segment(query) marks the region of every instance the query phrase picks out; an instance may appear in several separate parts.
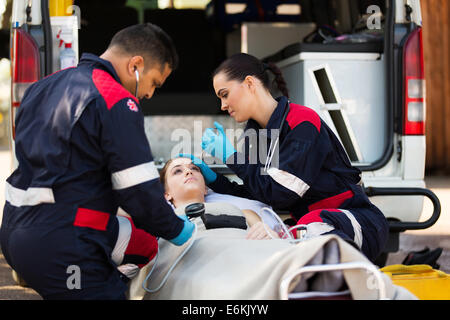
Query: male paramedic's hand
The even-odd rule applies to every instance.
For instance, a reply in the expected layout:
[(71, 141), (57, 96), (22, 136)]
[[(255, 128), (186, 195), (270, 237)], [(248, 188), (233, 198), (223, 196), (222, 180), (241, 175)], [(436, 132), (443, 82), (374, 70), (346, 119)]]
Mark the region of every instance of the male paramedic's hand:
[(200, 168), (202, 174), (205, 180), (206, 184), (209, 184), (215, 181), (217, 177), (217, 174), (211, 169), (210, 169), (208, 165), (200, 159), (190, 154), (179, 154), (179, 157), (187, 158), (191, 159), (193, 164)]
[(214, 133), (214, 129), (210, 128), (207, 128), (204, 133), (202, 139), (202, 147), (206, 152), (210, 154), (214, 157), (221, 159), (225, 163), (230, 156), (236, 152), (233, 146), (226, 136), (222, 125), (218, 122), (214, 122), (214, 125), (219, 133), (217, 134)]
[(192, 235), (195, 228), (195, 225), (188, 219), (186, 215), (179, 216), (183, 221), (184, 219), (184, 225), (182, 230), (178, 236), (168, 241), (177, 246), (181, 246), (182, 245), (191, 238)]

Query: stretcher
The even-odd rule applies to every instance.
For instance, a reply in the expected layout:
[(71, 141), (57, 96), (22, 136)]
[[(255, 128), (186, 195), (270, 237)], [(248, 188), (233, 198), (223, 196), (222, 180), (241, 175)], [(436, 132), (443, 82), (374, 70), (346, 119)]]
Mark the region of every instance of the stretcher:
[[(382, 272), (354, 247), (335, 235), (320, 236), (293, 244), (283, 240), (246, 240), (242, 237), (246, 231), (234, 229), (212, 229), (197, 235), (190, 249), (171, 271), (170, 276), (166, 277), (168, 271), (180, 254), (184, 251), (184, 247), (176, 247), (164, 240), (160, 240), (160, 253), (155, 266), (155, 259), (139, 271), (138, 276), (131, 281), (127, 298), (134, 300), (144, 299), (211, 300), (255, 300), (304, 299), (321, 295), (325, 298), (329, 298), (333, 295), (342, 295), (350, 299), (418, 299), (413, 294), (403, 287), (394, 284), (388, 276)], [(146, 289), (155, 289), (159, 288), (150, 294)], [(151, 269), (151, 279), (146, 279)]]
[[(388, 275), (384, 274), (357, 249), (336, 235), (324, 235), (301, 240), (285, 239), (259, 240), (246, 240), (247, 230), (232, 228), (222, 228), (214, 229), (196, 228), (196, 232), (192, 239), (179, 248), (164, 239), (159, 239), (159, 255), (142, 269), (129, 285), (128, 299), (133, 300), (147, 299), (208, 300), (264, 300), (281, 299), (285, 300), (298, 299), (418, 299), (413, 294), (403, 287), (394, 284)], [(260, 214), (266, 206), (259, 202), (233, 196), (214, 193), (209, 191), (205, 202), (223, 202), (232, 203), (241, 209), (250, 209)], [(271, 228), (274, 222), (266, 215), (260, 216)]]

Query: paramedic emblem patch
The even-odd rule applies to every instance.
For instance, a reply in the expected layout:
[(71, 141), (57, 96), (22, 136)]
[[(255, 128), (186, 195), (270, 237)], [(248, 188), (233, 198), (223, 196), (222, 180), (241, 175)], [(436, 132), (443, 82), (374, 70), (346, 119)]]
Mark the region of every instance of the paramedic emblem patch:
[(127, 105), (131, 111), (137, 112), (138, 110), (138, 108), (135, 102), (131, 99), (130, 98), (127, 102)]

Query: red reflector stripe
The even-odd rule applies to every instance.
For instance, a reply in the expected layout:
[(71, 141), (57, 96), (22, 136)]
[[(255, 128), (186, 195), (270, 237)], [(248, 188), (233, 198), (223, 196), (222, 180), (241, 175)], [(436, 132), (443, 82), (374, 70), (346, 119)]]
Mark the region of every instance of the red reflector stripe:
[(83, 208), (78, 208), (75, 219), (73, 225), (80, 227), (87, 227), (101, 231), (105, 231), (109, 220), (110, 214), (104, 212)]
[(315, 203), (308, 206), (309, 211), (311, 211), (321, 209), (337, 209), (344, 201), (353, 197), (354, 193), (350, 190), (343, 193), (327, 198)]

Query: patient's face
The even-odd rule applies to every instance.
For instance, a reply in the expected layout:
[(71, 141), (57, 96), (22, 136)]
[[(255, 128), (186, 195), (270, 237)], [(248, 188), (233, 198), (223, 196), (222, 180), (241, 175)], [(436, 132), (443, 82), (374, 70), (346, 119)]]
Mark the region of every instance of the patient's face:
[(167, 200), (171, 201), (176, 207), (178, 202), (178, 204), (188, 200), (197, 200), (203, 202), (206, 191), (206, 184), (199, 168), (193, 164), (191, 159), (187, 158), (174, 158), (168, 166), (166, 173), (166, 185), (165, 196)]

